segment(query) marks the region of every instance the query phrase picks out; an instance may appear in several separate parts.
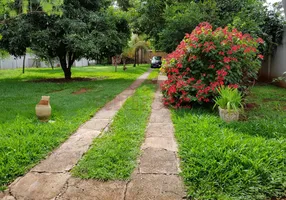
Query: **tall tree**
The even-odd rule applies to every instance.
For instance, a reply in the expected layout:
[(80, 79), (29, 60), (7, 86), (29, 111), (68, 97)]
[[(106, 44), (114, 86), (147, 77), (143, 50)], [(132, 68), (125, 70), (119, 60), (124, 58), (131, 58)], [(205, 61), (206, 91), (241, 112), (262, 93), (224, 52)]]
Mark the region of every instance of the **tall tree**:
[[(52, 58), (58, 57), (59, 60), (66, 79), (71, 79), (71, 68), (74, 61), (83, 57), (88, 58), (97, 58), (101, 56), (111, 56), (122, 52), (122, 49), (127, 43), (130, 33), (127, 21), (120, 15), (116, 14), (112, 8), (108, 9), (110, 2), (102, 0), (93, 1), (79, 0), (65, 0), (62, 7), (63, 15), (61, 16), (52, 15), (50, 16), (42, 12), (34, 12), (20, 16), (17, 20), (28, 23), (31, 27), (29, 31), (30, 42), (29, 47), (33, 50), (47, 55), (47, 57)], [(13, 37), (6, 36), (5, 40), (11, 41)], [(12, 49), (16, 48), (14, 45)]]
[(161, 50), (169, 52), (174, 50), (187, 32), (191, 32), (194, 27), (200, 22), (205, 21), (209, 22), (215, 27), (234, 26), (245, 32), (251, 33), (253, 35), (265, 38), (274, 38), (273, 33), (265, 32), (265, 27), (273, 25), (281, 31), (281, 24), (283, 27), (283, 21), (278, 21), (271, 17), (274, 14), (271, 14), (264, 4), (265, 0), (175, 0), (171, 1), (165, 0), (146, 0), (136, 7), (138, 15), (135, 18), (135, 23), (132, 24), (135, 31), (146, 33), (153, 41), (154, 45), (157, 50)]
[(172, 52), (184, 37), (186, 33), (190, 33), (200, 22), (207, 21), (213, 24), (215, 22), (218, 20), (216, 3), (213, 1), (205, 1), (203, 2), (197, 2), (199, 3), (191, 2), (184, 2), (175, 4), (167, 7), (163, 15), (165, 22), (164, 28), (158, 33), (159, 39), (157, 42), (156, 47), (161, 50), (168, 52)]

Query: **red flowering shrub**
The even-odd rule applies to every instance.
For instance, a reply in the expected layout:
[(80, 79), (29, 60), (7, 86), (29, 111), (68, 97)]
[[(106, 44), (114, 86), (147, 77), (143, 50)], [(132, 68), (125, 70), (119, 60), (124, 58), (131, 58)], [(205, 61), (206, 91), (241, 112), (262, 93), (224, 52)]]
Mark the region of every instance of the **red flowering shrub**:
[(175, 51), (167, 56), (163, 63), (162, 69), (167, 73), (168, 79), (162, 85), (165, 105), (171, 105), (175, 107), (190, 106), (192, 102), (210, 102), (215, 95), (216, 88), (225, 85), (235, 88), (239, 88), (247, 87), (251, 82), (257, 78), (257, 73), (260, 67), (263, 56), (259, 54), (257, 48), (259, 44), (264, 42), (261, 38), (255, 39), (248, 34), (244, 34), (235, 29), (231, 30), (227, 27), (223, 29), (219, 28), (214, 31), (209, 23), (204, 22), (197, 26), (191, 34), (187, 34)]

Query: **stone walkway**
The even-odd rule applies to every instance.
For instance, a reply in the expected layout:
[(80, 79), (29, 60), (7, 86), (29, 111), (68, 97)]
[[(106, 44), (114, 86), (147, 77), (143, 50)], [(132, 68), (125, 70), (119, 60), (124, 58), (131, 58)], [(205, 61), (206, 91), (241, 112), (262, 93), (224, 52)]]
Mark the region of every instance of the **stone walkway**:
[[(185, 193), (183, 183), (181, 179), (178, 175), (179, 171), (179, 160), (177, 156), (177, 145), (174, 136), (174, 130), (170, 115), (170, 111), (162, 105), (162, 95), (159, 89), (156, 91), (154, 101), (152, 105), (152, 112), (149, 120), (149, 124), (147, 128), (145, 141), (142, 146), (142, 154), (139, 160), (138, 169), (133, 174), (131, 180), (127, 185), (127, 187), (124, 200), (175, 200), (184, 199), (186, 194)], [(159, 82), (165, 77), (160, 75), (158, 78)]]
[[(49, 200), (53, 199), (62, 200), (144, 200), (172, 200), (183, 199), (185, 195), (183, 184), (178, 175), (179, 171), (179, 162), (177, 156), (177, 146), (174, 137), (174, 131), (172, 122), (170, 116), (169, 110), (163, 107), (161, 100), (161, 95), (159, 90), (156, 92), (154, 101), (152, 105), (152, 112), (146, 134), (146, 139), (142, 147), (142, 154), (138, 162), (138, 167), (134, 172), (130, 181), (113, 181), (103, 182), (95, 180), (84, 180), (72, 177), (69, 172), (87, 150), (92, 143), (93, 139), (97, 137), (104, 129), (107, 129), (113, 117), (128, 97), (132, 95), (137, 87), (148, 77), (149, 72), (144, 74), (127, 89), (120, 94), (103, 108), (90, 120), (81, 126), (71, 137), (49, 156), (23, 177), (18, 178), (9, 186), (9, 190), (5, 193), (0, 194), (3, 200), (18, 200), (22, 199), (37, 200)], [(163, 76), (159, 76), (159, 80), (163, 79)]]

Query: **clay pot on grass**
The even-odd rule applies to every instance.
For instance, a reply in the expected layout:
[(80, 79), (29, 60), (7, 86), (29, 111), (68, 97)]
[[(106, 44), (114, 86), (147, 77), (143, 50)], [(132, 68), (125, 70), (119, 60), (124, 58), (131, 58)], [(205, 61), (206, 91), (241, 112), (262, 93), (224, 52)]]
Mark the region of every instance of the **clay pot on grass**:
[(42, 96), (42, 98), (38, 104), (37, 104), (35, 108), (36, 114), (39, 120), (43, 122), (47, 122), (49, 119), (51, 115), (51, 108), (49, 100), (50, 102), (50, 96)]

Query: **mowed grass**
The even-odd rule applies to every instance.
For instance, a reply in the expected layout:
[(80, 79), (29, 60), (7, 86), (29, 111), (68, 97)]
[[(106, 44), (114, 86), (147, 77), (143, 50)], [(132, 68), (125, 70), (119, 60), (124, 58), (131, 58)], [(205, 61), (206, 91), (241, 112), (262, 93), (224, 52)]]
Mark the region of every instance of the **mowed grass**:
[[(72, 171), (74, 176), (86, 179), (92, 178), (102, 180), (124, 180), (128, 179), (135, 168), (137, 164), (137, 158), (140, 153), (140, 147), (144, 139), (145, 131), (151, 111), (151, 106), (156, 86), (153, 84), (145, 83), (140, 87), (138, 88), (133, 96), (128, 99), (116, 115), (109, 131), (105, 133), (102, 137), (96, 138), (92, 147)], [(150, 80), (157, 75), (158, 77), (158, 71), (153, 71), (148, 78)]]
[(252, 89), (251, 93), (246, 99), (252, 109), (246, 109), (244, 116), (244, 121), (229, 123), (225, 123), (218, 117), (218, 113), (208, 109), (198, 108), (194, 108), (190, 110), (174, 110), (172, 113), (172, 118), (175, 125), (175, 132), (177, 140), (179, 144), (179, 155), (181, 159), (182, 176), (187, 187), (189, 197), (196, 199), (219, 199), (224, 200), (233, 199), (262, 200), (286, 196), (286, 89), (280, 88), (273, 86), (257, 86)]
[[(130, 67), (124, 72), (121, 68), (116, 73), (113, 66), (99, 67), (91, 67), (73, 68), (73, 77), (94, 77), (99, 79), (91, 81), (60, 83), (34, 82), (26, 81), (28, 80), (59, 77), (58, 78), (64, 77), (61, 69), (27, 69), (25, 75), (21, 74), (21, 70), (0, 70), (0, 169), (0, 189), (4, 189), (10, 182), (18, 176), (22, 175), (47, 155), (47, 154), (61, 143), (84, 122), (89, 119), (92, 115), (109, 101), (126, 88), (140, 75), (147, 70), (148, 66), (144, 65), (135, 68)], [(52, 109), (51, 123), (42, 123), (38, 121), (35, 115), (35, 106), (44, 94), (51, 97), (50, 102)], [(73, 93), (82, 89), (86, 92), (75, 94)]]
[(154, 69), (152, 69), (152, 71), (148, 77), (149, 80), (157, 79), (158, 75), (160, 71), (160, 69), (156, 68)]

